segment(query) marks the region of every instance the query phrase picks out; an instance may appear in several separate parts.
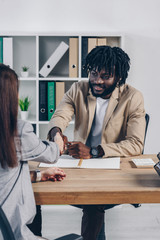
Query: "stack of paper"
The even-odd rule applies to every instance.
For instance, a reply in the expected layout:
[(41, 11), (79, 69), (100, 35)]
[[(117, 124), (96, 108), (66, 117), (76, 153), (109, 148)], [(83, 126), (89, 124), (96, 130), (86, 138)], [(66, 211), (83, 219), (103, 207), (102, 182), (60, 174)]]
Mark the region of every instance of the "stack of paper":
[(82, 168), (99, 169), (120, 169), (120, 158), (105, 158), (87, 159), (83, 159), (83, 160), (80, 167), (79, 164), (80, 159), (76, 159), (68, 155), (62, 155), (59, 159), (55, 164), (52, 164), (40, 163), (39, 167), (52, 167), (69, 168)]

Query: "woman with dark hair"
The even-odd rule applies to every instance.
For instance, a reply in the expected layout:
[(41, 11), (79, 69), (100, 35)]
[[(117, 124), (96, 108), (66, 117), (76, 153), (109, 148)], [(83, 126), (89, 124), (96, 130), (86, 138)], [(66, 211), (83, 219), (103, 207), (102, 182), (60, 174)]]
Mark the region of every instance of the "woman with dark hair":
[(32, 188), (31, 181), (45, 181), (49, 179), (56, 181), (56, 180), (60, 181), (65, 177), (65, 173), (60, 168), (52, 168), (42, 171), (37, 174), (33, 171), (29, 173), (28, 161), (32, 161), (53, 163), (57, 161), (59, 156), (63, 151), (63, 141), (59, 134), (56, 135), (55, 142), (51, 142), (47, 141), (43, 142), (34, 134), (32, 125), (29, 123), (21, 120), (17, 120), (18, 110), (18, 78), (16, 73), (6, 65), (0, 63), (0, 203), (10, 223), (15, 236), (16, 240), (35, 240), (39, 238), (30, 231), (26, 225), (32, 222), (36, 212), (35, 207), (35, 202)]

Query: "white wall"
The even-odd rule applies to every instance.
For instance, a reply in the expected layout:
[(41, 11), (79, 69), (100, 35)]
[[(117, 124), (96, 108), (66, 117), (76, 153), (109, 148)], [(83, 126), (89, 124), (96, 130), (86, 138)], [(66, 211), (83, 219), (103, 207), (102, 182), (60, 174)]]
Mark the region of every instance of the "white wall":
[(25, 1), (23, 0), (0, 0), (0, 6), (1, 10), (0, 19), (0, 31), (5, 32), (11, 31), (12, 32), (59, 32), (57, 31), (64, 32), (99, 32), (116, 31), (125, 33), (125, 49), (131, 59), (131, 69), (128, 80), (128, 83), (141, 90), (144, 96), (146, 112), (151, 116), (146, 142), (145, 153), (158, 153), (160, 150), (159, 138), (160, 134), (160, 99), (159, 95), (160, 89), (160, 78), (159, 74), (160, 58), (160, 13), (159, 15), (160, 4), (160, 0), (95, 0), (31, 0)]

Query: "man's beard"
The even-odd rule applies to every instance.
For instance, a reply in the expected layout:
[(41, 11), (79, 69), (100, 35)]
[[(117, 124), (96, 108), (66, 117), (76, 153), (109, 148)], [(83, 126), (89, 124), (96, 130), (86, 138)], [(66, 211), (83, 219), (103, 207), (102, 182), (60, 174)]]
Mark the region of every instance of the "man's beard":
[(106, 89), (104, 91), (102, 94), (98, 94), (94, 93), (93, 86), (94, 85), (98, 85), (96, 84), (91, 84), (90, 79), (89, 81), (89, 85), (91, 89), (92, 95), (96, 97), (99, 97), (104, 98), (105, 97), (114, 91), (115, 87), (116, 88), (117, 83), (116, 81), (113, 85)]

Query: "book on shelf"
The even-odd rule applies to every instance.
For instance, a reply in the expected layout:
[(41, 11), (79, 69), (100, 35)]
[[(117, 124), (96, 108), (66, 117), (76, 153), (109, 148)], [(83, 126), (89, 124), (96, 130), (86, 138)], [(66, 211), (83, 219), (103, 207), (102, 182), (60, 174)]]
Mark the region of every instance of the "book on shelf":
[(88, 53), (88, 38), (87, 37), (83, 37), (82, 40), (82, 49), (81, 54), (82, 58), (81, 65), (82, 65), (81, 70), (81, 75), (82, 77), (86, 77), (87, 79), (88, 76), (87, 71), (84, 67), (85, 63), (85, 59)]
[(55, 110), (55, 82), (50, 82), (49, 80), (48, 85), (48, 121), (50, 120)]
[(107, 45), (107, 38), (97, 38), (97, 46)]
[(60, 60), (66, 52), (67, 51), (69, 47), (66, 43), (62, 41), (56, 49), (49, 58), (40, 70), (39, 72), (41, 76), (46, 77), (49, 75), (49, 74)]
[(0, 63), (2, 63), (9, 66), (11, 68), (13, 68), (13, 38), (11, 37), (0, 37)]
[(58, 160), (57, 162), (53, 164), (41, 163), (40, 162), (39, 167), (52, 167), (69, 168), (80, 168), (97, 169), (120, 169), (120, 159), (119, 157), (113, 158), (104, 158), (80, 159), (76, 159), (68, 155), (62, 155)]
[(4, 38), (0, 37), (0, 63), (3, 63), (3, 39)]
[(82, 66), (81, 73), (82, 71), (81, 76), (84, 77), (88, 77), (87, 70), (83, 67), (85, 63), (85, 59), (87, 55), (91, 50), (97, 46), (106, 45), (107, 45), (107, 38), (105, 37), (83, 37), (82, 40)]
[(13, 38), (11, 37), (4, 37), (3, 40), (3, 63), (7, 65), (11, 68), (13, 68)]
[(94, 48), (97, 46), (107, 45), (107, 38), (103, 38), (102, 37), (98, 38), (88, 38), (88, 53)]
[(118, 38), (116, 37), (108, 37), (107, 40), (107, 45), (111, 46), (112, 47), (120, 47), (120, 38), (118, 42)]
[(94, 48), (97, 46), (97, 38), (88, 38), (88, 53)]
[(56, 104), (56, 109), (62, 99), (64, 95), (65, 91), (65, 83), (63, 82), (56, 82), (55, 85), (56, 85), (55, 88)]
[(48, 112), (47, 97), (47, 81), (40, 81), (39, 84), (39, 120), (42, 121), (47, 121), (48, 119)]
[(73, 78), (74, 77), (78, 77), (78, 38), (69, 38), (69, 77)]

